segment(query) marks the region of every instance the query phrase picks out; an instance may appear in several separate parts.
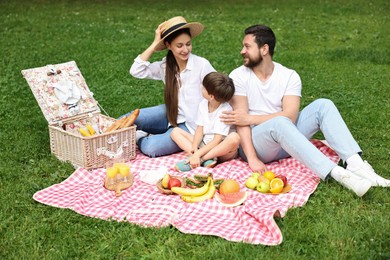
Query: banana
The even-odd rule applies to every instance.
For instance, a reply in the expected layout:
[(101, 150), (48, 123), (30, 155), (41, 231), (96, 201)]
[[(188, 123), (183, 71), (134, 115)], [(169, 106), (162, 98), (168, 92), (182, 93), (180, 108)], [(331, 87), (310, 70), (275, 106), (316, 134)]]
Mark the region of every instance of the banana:
[(185, 195), (181, 196), (181, 199), (186, 202), (191, 203), (199, 202), (204, 201), (210, 199), (214, 196), (216, 190), (216, 186), (215, 188), (212, 178), (209, 185), (209, 187), (208, 191), (204, 194), (200, 196), (189, 196)]
[(206, 184), (199, 188), (192, 189), (180, 187), (172, 187), (171, 190), (173, 192), (180, 195), (185, 196), (200, 196), (206, 193), (209, 189), (210, 183), (212, 182), (212, 178), (210, 176)]
[(88, 137), (92, 135), (86, 130), (82, 128), (79, 128), (79, 132), (83, 135), (81, 136)]
[(94, 135), (96, 132), (92, 126), (92, 125), (88, 123), (87, 125), (86, 123), (86, 126), (88, 130), (88, 132), (91, 134), (89, 135)]

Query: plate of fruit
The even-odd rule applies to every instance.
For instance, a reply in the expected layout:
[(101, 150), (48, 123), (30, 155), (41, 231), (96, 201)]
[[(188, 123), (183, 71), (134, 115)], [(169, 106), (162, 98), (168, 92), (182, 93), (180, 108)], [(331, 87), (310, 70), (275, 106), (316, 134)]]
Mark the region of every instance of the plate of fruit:
[(266, 194), (271, 194), (276, 195), (290, 192), (292, 188), (290, 184), (288, 183), (287, 178), (283, 175), (277, 175), (271, 171), (267, 171), (262, 174), (256, 172), (252, 173), (252, 175), (246, 179), (245, 186), (250, 189)]
[(163, 178), (158, 181), (156, 185), (158, 189), (161, 193), (169, 195), (174, 194), (176, 194), (171, 190), (172, 188), (173, 187), (184, 187), (186, 186), (186, 182), (185, 179), (179, 176), (174, 176), (167, 173), (168, 174), (165, 174)]

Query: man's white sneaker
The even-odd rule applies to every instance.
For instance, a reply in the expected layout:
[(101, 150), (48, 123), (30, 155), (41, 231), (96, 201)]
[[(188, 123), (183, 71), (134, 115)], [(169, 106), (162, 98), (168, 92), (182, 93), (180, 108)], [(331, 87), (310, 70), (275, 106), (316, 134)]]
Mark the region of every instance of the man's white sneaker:
[(372, 166), (366, 161), (364, 161), (364, 163), (358, 166), (361, 166), (359, 167), (354, 166), (350, 165), (347, 165), (347, 170), (359, 176), (368, 180), (372, 183), (372, 186), (390, 187), (390, 180), (384, 178), (375, 173), (375, 172)]
[(371, 182), (366, 179), (362, 178), (343, 168), (339, 166), (337, 166), (332, 170), (331, 175), (332, 177), (343, 186), (351, 190), (356, 193), (357, 196), (361, 197), (372, 187)]

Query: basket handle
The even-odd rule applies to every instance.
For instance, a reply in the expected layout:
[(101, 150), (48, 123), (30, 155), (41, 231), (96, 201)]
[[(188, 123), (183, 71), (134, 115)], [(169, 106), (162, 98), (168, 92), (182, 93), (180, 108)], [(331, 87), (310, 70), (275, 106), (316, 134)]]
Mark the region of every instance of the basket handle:
[(96, 153), (98, 156), (103, 155), (104, 155), (111, 159), (118, 158), (120, 158), (123, 154), (123, 147), (127, 147), (128, 145), (128, 140), (125, 140), (122, 144), (117, 150), (116, 153), (107, 149), (107, 147), (103, 147), (97, 148)]

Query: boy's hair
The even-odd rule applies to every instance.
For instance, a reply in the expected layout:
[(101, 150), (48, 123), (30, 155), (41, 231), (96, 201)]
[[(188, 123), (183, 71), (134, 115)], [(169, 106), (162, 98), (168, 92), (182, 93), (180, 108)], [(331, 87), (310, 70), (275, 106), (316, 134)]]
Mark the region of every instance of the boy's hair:
[(222, 103), (230, 101), (230, 100), (233, 96), (235, 91), (235, 87), (232, 79), (226, 75), (218, 72), (211, 72), (205, 76), (203, 80), (203, 85), (209, 94), (214, 96), (215, 100)]
[(273, 56), (276, 43), (276, 38), (274, 33), (270, 27), (263, 25), (254, 25), (249, 27), (244, 31), (245, 35), (251, 34), (255, 36), (255, 41), (257, 44), (259, 48), (266, 44), (269, 46), (269, 52), (272, 58), (272, 56)]

